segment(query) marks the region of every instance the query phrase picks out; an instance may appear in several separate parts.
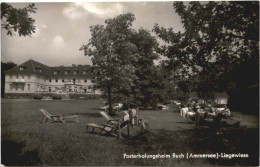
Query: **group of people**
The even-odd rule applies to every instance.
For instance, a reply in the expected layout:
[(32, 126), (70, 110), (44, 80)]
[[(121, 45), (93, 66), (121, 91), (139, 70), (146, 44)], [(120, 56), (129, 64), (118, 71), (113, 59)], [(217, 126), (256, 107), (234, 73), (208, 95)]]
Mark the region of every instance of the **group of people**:
[(188, 103), (190, 104), (185, 105), (181, 105), (181, 109), (180, 112), (181, 117), (186, 118), (192, 121), (195, 121), (195, 126), (198, 127), (203, 119), (209, 118), (213, 118), (218, 116), (225, 117), (232, 115), (230, 111), (225, 104), (223, 107), (224, 108), (215, 108), (210, 104), (200, 104), (193, 102)]

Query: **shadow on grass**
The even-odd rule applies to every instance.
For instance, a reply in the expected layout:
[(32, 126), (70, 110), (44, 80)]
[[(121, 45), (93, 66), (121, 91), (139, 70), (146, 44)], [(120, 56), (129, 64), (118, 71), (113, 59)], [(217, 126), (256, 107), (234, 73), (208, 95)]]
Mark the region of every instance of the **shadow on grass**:
[(85, 117), (98, 118), (103, 117), (98, 113), (76, 113), (79, 115)]
[(37, 150), (29, 151), (23, 151), (23, 148), (25, 148), (25, 144), (23, 143), (17, 143), (13, 141), (7, 140), (3, 140), (1, 143), (2, 149), (1, 147), (2, 157), (2, 161), (1, 163), (7, 166), (19, 166), (30, 165), (34, 165), (41, 164), (41, 159), (40, 161), (39, 155)]
[(185, 121), (181, 122), (176, 122), (174, 123), (187, 124), (194, 124), (194, 122), (188, 121), (185, 122)]
[[(186, 130), (171, 131), (169, 130), (161, 129), (153, 132), (153, 140), (148, 140), (144, 137), (138, 140), (128, 141), (125, 143), (132, 148), (133, 153), (164, 153), (168, 154), (177, 153), (182, 153), (186, 156), (186, 153), (190, 153), (197, 154), (195, 153), (206, 154), (216, 153), (237, 154), (249, 154), (249, 158), (232, 158), (206, 159), (200, 159), (206, 163), (213, 165), (244, 166), (258, 166), (259, 164), (258, 157), (259, 159), (258, 147), (259, 149), (258, 138), (258, 129), (248, 129), (246, 136), (238, 131), (222, 135), (217, 135), (213, 133), (208, 129), (204, 129), (194, 130), (196, 129)], [(200, 160), (198, 159), (182, 159), (189, 164), (193, 164)]]

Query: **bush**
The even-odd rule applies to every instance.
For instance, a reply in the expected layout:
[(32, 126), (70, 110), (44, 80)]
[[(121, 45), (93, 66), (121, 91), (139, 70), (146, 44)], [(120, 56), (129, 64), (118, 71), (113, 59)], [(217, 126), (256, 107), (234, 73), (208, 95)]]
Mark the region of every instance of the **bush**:
[(33, 99), (40, 100), (44, 97), (40, 94), (34, 94), (33, 97)]
[(60, 95), (53, 95), (52, 98), (54, 100), (61, 100), (62, 98), (62, 96)]
[(80, 99), (80, 96), (82, 98), (83, 96), (85, 100), (98, 99), (100, 98), (100, 95), (86, 94), (69, 94), (70, 99)]

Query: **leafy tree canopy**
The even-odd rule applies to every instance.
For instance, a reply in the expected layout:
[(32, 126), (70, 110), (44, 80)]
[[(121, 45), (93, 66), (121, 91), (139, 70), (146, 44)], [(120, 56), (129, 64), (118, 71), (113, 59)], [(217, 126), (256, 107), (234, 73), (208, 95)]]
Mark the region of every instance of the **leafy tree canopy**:
[(111, 101), (111, 94), (114, 89), (129, 89), (132, 83), (135, 78), (135, 68), (133, 65), (137, 60), (138, 54), (136, 46), (131, 42), (131, 37), (135, 30), (131, 29), (132, 23), (135, 19), (134, 15), (130, 13), (126, 14), (122, 14), (112, 19), (105, 20), (105, 25), (96, 25), (90, 27), (91, 34), (91, 38), (87, 44), (82, 46), (81, 49), (86, 53), (84, 54), (92, 57), (93, 67), (93, 73), (95, 77), (94, 81), (101, 90), (108, 93), (109, 111), (112, 112)]
[(7, 30), (7, 35), (13, 36), (15, 32), (18, 32), (19, 36), (31, 36), (33, 32), (34, 34), (35, 32), (35, 28), (34, 23), (35, 25), (35, 20), (32, 18), (31, 18), (29, 14), (31, 13), (35, 13), (36, 9), (35, 4), (29, 4), (28, 6), (19, 9), (15, 8), (9, 4), (5, 3), (1, 3), (1, 21), (2, 21), (1, 25), (3, 29)]
[(193, 85), (197, 91), (220, 90), (225, 90), (227, 86), (220, 83), (226, 78), (226, 74), (230, 73), (235, 67), (249, 60), (254, 60), (258, 63), (259, 14), (259, 7), (258, 2), (254, 2), (189, 2), (187, 5), (182, 2), (175, 2), (173, 6), (175, 10), (179, 15), (183, 24), (184, 29), (184, 33), (174, 31), (173, 28), (166, 29), (156, 24), (154, 27), (154, 32), (168, 44), (163, 46), (159, 50), (160, 53), (166, 56), (170, 59), (167, 63), (170, 68), (175, 69), (174, 76), (176, 78), (183, 81), (196, 81)]

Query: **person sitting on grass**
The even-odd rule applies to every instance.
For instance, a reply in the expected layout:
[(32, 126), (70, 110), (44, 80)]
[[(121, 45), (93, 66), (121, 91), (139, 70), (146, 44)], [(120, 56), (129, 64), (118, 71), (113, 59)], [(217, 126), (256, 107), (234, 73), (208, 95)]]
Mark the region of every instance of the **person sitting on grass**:
[(227, 108), (227, 105), (224, 105), (224, 109), (220, 111), (220, 113), (226, 116), (230, 116), (231, 114), (230, 110)]
[(186, 118), (192, 121), (195, 121), (195, 114), (196, 114), (192, 108), (192, 106), (190, 105), (188, 105), (188, 112), (186, 114)]
[(216, 111), (217, 110), (210, 105), (212, 104), (208, 104), (207, 106), (208, 110), (207, 109), (204, 115), (204, 118), (209, 117), (215, 117), (217, 115)]

